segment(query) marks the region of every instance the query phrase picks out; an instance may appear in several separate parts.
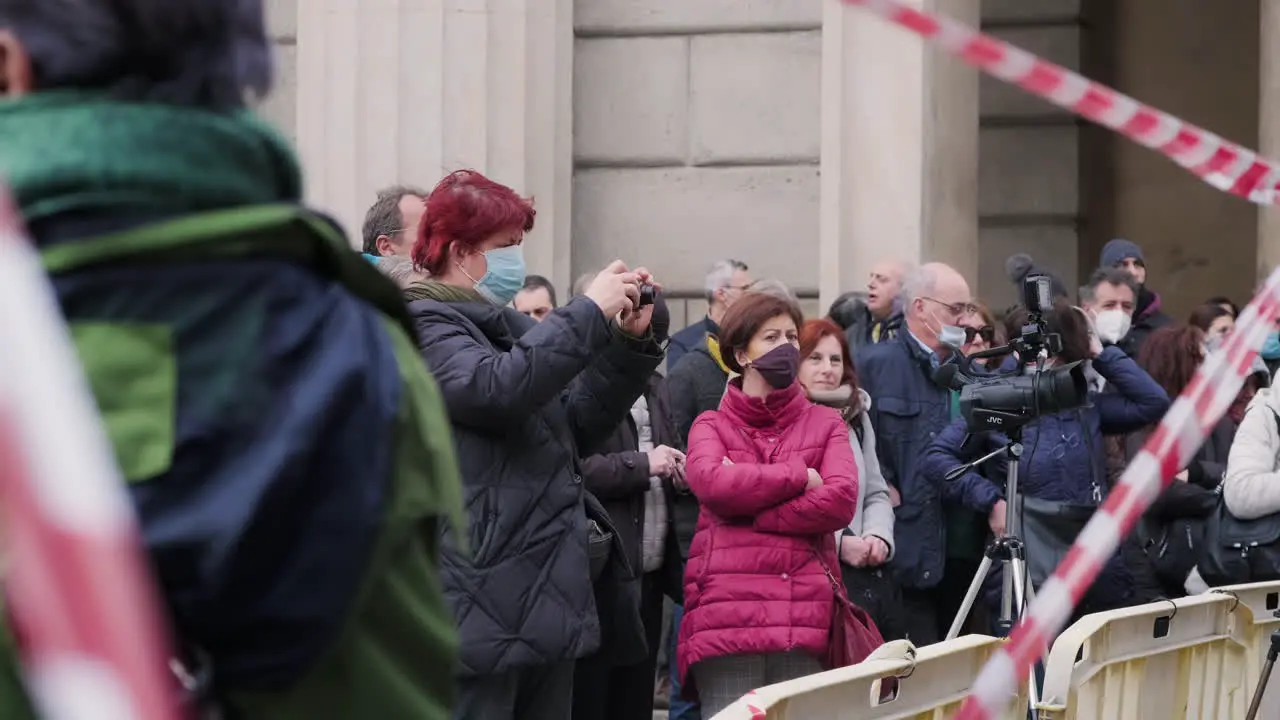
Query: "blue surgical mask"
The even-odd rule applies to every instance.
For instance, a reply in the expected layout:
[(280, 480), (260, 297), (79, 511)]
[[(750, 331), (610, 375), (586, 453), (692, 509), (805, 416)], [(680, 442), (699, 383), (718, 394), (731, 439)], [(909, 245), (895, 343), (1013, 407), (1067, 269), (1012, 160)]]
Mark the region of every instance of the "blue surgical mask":
[(488, 301), (498, 306), (505, 306), (511, 302), (524, 283), (526, 275), (526, 268), (521, 245), (511, 245), (486, 251), (484, 255), (487, 265), (486, 273), (476, 282), (468, 273), (467, 277), (475, 281), (475, 290)]
[(1267, 337), (1260, 354), (1264, 360), (1273, 360), (1280, 359), (1280, 333), (1276, 332), (1271, 332)]

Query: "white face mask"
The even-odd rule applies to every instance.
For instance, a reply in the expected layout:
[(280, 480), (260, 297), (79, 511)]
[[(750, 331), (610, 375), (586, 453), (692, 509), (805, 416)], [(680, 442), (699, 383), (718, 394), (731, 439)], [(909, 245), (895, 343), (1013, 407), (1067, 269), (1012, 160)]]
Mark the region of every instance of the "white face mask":
[(1099, 338), (1104, 343), (1117, 343), (1126, 336), (1130, 329), (1132, 320), (1128, 312), (1120, 309), (1099, 311), (1095, 316), (1094, 324)]
[(937, 319), (936, 315), (932, 315), (933, 319), (938, 322), (940, 328), (936, 332), (938, 340), (941, 344), (952, 348), (959, 349), (966, 343), (966, 333), (963, 327), (941, 323)]

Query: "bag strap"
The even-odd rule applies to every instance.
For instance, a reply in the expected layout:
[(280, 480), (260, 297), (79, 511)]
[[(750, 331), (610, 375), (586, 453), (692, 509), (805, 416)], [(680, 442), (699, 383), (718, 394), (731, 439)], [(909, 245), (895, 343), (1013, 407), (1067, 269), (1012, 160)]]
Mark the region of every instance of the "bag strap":
[(199, 213), (114, 234), (57, 244), (40, 250), (46, 272), (56, 275), (123, 262), (138, 263), (158, 263), (247, 258), (276, 258), (302, 265), (336, 282), (401, 325), (416, 342), (416, 329), (398, 288), (363, 257), (350, 248), (337, 225), (319, 213), (291, 204), (265, 204)]

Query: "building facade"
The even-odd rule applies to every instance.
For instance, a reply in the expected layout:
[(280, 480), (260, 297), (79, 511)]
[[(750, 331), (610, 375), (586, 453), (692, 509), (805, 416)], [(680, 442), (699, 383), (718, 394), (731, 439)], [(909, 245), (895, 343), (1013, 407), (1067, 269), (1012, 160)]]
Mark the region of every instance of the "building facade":
[[(335, 214), (354, 237), (377, 188), (401, 182), (429, 186), (451, 169), (473, 167), (536, 198), (539, 224), (525, 244), (531, 272), (546, 274), (560, 287), (616, 257), (648, 267), (682, 297), (676, 316), (699, 317), (701, 277), (711, 260), (732, 256), (798, 289), (814, 313), (842, 291), (861, 287), (871, 263), (888, 256), (950, 262), (970, 277), (978, 294), (998, 307), (1014, 299), (1003, 259), (1020, 250), (1075, 284), (1095, 266), (1101, 245), (1116, 235), (1138, 242), (1146, 252), (1150, 281), (1177, 315), (1214, 293), (1247, 300), (1260, 273), (1280, 262), (1280, 215), (1217, 192), (1158, 155), (973, 71), (895, 28), (833, 0), (267, 0), (279, 64), (279, 86), (262, 111), (297, 142), (308, 179), (308, 201)], [(1261, 40), (1280, 36), (1280, 0), (912, 0), (919, 6), (953, 16), (1275, 158), (1280, 150), (1280, 43)]]

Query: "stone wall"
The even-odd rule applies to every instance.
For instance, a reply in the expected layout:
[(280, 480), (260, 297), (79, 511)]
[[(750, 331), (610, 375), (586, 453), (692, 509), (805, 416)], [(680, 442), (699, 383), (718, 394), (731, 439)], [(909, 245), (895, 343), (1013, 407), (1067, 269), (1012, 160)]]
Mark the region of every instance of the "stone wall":
[[(981, 262), (977, 282), (979, 295), (999, 310), (1016, 299), (1015, 290), (1004, 271), (1004, 259), (1017, 252), (1030, 253), (1040, 267), (1059, 274), (1070, 287), (1077, 283), (1081, 269), (1078, 265), (1078, 229), (1080, 220), (1079, 123), (1073, 115), (1010, 85), (984, 75), (980, 82), (980, 169), (979, 208)], [(995, 36), (1063, 66), (1079, 72), (1081, 53), (1080, 0), (983, 0), (983, 29)]]
[[(573, 268), (575, 276), (617, 257), (647, 264), (675, 290), (697, 295), (709, 262), (732, 256), (750, 264), (755, 275), (780, 278), (808, 297), (817, 296), (819, 128), (822, 0), (578, 0), (575, 6)], [(694, 299), (686, 312), (690, 320), (705, 312), (702, 301)], [(686, 310), (676, 307), (678, 326)]]

